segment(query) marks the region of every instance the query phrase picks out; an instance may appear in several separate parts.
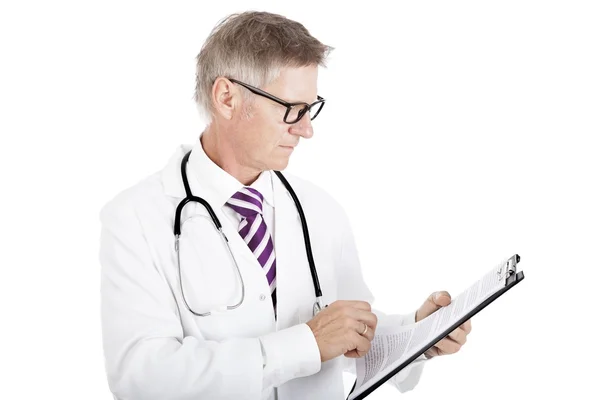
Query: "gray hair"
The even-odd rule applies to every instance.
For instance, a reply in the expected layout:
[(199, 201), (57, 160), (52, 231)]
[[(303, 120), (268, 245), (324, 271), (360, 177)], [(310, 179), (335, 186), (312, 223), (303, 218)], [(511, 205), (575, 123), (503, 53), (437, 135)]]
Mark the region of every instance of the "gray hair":
[[(267, 85), (278, 77), (281, 69), (286, 67), (325, 66), (325, 60), (334, 47), (325, 45), (311, 35), (303, 25), (280, 15), (264, 12), (253, 11), (230, 15), (217, 24), (210, 34), (197, 57), (195, 99), (200, 114), (209, 124), (212, 120), (213, 110), (212, 99), (212, 88), (216, 78), (223, 76), (237, 79), (253, 86), (260, 87)], [(250, 101), (250, 91), (244, 91), (245, 100)]]

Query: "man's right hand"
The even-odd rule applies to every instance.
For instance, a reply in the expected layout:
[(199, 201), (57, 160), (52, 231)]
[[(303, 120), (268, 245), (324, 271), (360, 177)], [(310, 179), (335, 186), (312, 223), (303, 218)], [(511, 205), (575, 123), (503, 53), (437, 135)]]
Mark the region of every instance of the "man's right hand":
[[(353, 301), (339, 300), (322, 309), (312, 320), (306, 323), (311, 329), (316, 339), (321, 355), (321, 361), (324, 362), (343, 354), (347, 357), (356, 358), (365, 356), (370, 349), (377, 323), (377, 316), (372, 313), (370, 304), (362, 301)], [(362, 334), (365, 330), (365, 324), (367, 328), (366, 333)]]

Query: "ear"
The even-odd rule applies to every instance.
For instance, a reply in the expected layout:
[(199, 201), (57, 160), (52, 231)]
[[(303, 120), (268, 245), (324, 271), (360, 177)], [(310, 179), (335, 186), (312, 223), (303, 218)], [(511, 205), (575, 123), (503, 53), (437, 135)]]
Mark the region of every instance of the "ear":
[(234, 87), (233, 83), (224, 77), (218, 77), (215, 81), (212, 88), (212, 100), (215, 112), (227, 120), (231, 120), (234, 114), (234, 110), (241, 105), (241, 97), (238, 89)]

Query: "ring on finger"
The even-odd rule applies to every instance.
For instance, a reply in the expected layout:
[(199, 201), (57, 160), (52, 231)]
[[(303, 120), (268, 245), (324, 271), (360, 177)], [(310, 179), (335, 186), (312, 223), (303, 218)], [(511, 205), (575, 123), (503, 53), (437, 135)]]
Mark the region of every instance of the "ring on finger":
[(368, 328), (368, 326), (369, 325), (365, 324), (365, 327), (362, 333), (360, 334), (364, 336), (367, 332)]

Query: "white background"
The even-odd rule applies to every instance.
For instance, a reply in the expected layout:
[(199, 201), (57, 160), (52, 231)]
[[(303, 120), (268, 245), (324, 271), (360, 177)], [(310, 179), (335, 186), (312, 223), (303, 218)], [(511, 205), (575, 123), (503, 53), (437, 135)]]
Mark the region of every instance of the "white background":
[[(0, 6), (0, 109), (2, 194), (1, 363), (0, 398), (111, 399), (104, 372), (99, 313), (99, 209), (117, 193), (163, 167), (178, 144), (194, 142), (203, 127), (192, 102), (195, 57), (212, 27), (228, 13), (252, 9), (281, 13), (304, 24), (318, 39), (336, 48), (319, 79), (319, 93), (328, 100), (315, 125), (316, 135), (297, 149), (288, 170), (325, 188), (343, 204), (352, 222), (367, 282), (377, 297), (374, 306), (389, 312), (413, 311), (435, 289), (459, 293), (503, 258), (519, 253), (526, 279), (474, 318), (468, 342), (458, 354), (429, 361), (418, 387), (404, 396), (408, 399), (456, 398), (469, 399), (544, 396), (588, 398), (598, 395), (597, 286), (600, 264), (599, 158), (600, 108), (600, 13), (596, 1), (472, 1), (391, 3), (374, 1), (360, 3), (237, 1), (204, 2), (98, 1), (47, 2), (7, 1)], [(386, 384), (371, 395), (370, 399), (399, 398), (400, 394)]]

